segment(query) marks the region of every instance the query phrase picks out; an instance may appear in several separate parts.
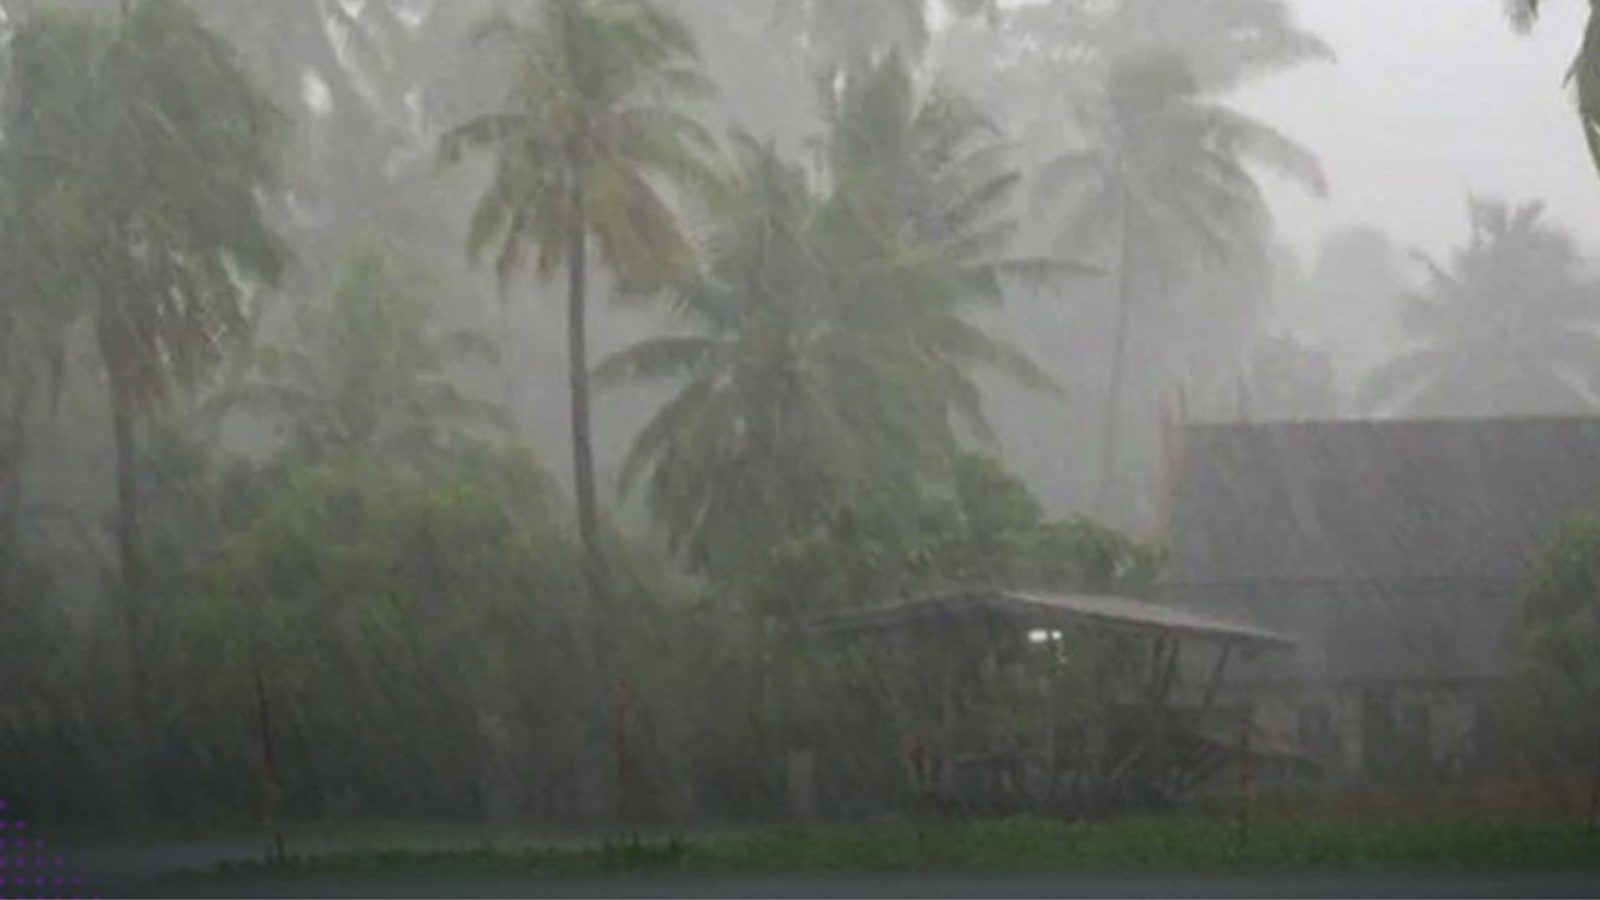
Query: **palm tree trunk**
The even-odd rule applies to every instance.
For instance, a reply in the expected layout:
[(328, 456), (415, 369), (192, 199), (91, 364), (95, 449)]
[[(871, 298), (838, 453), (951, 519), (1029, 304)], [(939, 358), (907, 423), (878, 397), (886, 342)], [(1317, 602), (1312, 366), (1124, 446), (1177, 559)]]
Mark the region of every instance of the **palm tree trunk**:
[(122, 599), (132, 670), (132, 686), (140, 703), (144, 701), (145, 671), (143, 655), (143, 604), (146, 598), (148, 575), (142, 552), (142, 520), (140, 504), (134, 427), (135, 396), (128, 372), (130, 368), (128, 338), (113, 320), (114, 312), (102, 311), (97, 322), (98, 343), (107, 375), (111, 406), (117, 502), (115, 521), (115, 535), (118, 551), (123, 594)]
[(1120, 414), (1124, 389), (1127, 348), (1129, 336), (1132, 300), (1130, 270), (1130, 230), (1125, 202), (1121, 217), (1116, 321), (1113, 339), (1113, 356), (1103, 420), (1099, 488), (1094, 508), (1103, 516), (1114, 511), (1109, 508), (1115, 497), (1120, 449)]
[(586, 576), (597, 602), (605, 605), (607, 597), (604, 587), (593, 458), (589, 376), (587, 358), (586, 296), (587, 234), (584, 196), (581, 175), (575, 176), (572, 191), (573, 216), (569, 224), (567, 263), (568, 275), (568, 346), (575, 489)]
[(614, 758), (619, 820), (626, 821), (630, 818), (631, 779), (628, 758), (628, 698), (630, 685), (623, 671), (611, 636), (616, 625), (611, 619), (610, 597), (604, 573), (593, 460), (586, 324), (586, 292), (587, 238), (585, 201), (580, 170), (574, 178), (568, 240), (568, 343), (575, 487), (583, 552), (583, 567), (591, 595), (591, 633), (603, 682), (613, 685), (609, 729)]
[(27, 449), (27, 422), (34, 388), (25, 365), (16, 382), (6, 414), (4, 443), (0, 445), (0, 600), (16, 599), (20, 592), (20, 577), (22, 565), (21, 536), (22, 475)]
[(508, 298), (502, 297), (497, 304), (501, 342), (502, 403), (506, 426), (512, 438), (520, 440), (522, 436), (520, 392), (518, 388), (518, 373), (515, 367), (515, 346), (512, 341), (512, 330), (513, 322)]

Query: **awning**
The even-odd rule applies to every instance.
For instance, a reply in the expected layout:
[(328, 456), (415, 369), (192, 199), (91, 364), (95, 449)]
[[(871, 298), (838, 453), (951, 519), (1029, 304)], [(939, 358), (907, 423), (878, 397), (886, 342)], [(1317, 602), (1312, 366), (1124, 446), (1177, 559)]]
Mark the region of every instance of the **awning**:
[(957, 592), (883, 606), (845, 612), (812, 619), (807, 628), (824, 637), (898, 630), (916, 626), (943, 625), (999, 619), (1021, 629), (1054, 629), (1091, 624), (1149, 632), (1201, 638), (1256, 647), (1290, 647), (1298, 642), (1294, 637), (1271, 629), (1207, 614), (1124, 597), (1100, 595), (1042, 593), (992, 589)]

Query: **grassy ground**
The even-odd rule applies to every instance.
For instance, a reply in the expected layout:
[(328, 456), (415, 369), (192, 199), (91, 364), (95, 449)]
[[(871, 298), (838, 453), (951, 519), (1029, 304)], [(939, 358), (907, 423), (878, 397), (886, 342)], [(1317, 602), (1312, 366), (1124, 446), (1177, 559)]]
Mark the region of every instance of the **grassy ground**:
[(738, 837), (612, 843), (584, 848), (366, 851), (292, 858), (285, 863), (230, 864), (180, 876), (172, 883), (194, 886), (270, 876), (412, 879), (460, 876), (574, 876), (643, 873), (738, 874), (929, 871), (1064, 871), (1089, 873), (1266, 872), (1534, 871), (1600, 869), (1600, 838), (1572, 822), (1261, 822), (1242, 834), (1237, 822), (1154, 819), (1097, 824), (1068, 824), (1030, 820), (909, 827), (784, 830)]

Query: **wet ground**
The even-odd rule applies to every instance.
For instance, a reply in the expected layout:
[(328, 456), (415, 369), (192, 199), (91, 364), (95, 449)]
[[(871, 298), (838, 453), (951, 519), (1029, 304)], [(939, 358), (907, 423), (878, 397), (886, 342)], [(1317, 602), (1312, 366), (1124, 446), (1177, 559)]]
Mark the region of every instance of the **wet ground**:
[[(254, 873), (224, 880), (178, 876), (226, 862), (260, 860), (267, 847), (261, 839), (84, 844), (69, 858), (74, 869), (86, 879), (86, 896), (129, 897), (615, 897), (800, 898), (804, 897), (941, 898), (974, 897), (1192, 897), (1196, 898), (1429, 897), (1600, 897), (1600, 871), (1526, 872), (1331, 873), (1231, 875), (922, 872), (720, 876), (628, 873), (611, 876), (451, 875), (422, 879), (397, 875), (347, 876)], [(398, 839), (392, 833), (354, 841), (347, 836), (297, 840), (293, 849), (301, 854), (357, 849), (374, 841), (388, 847), (463, 847), (475, 842), (460, 831)], [(551, 845), (579, 840), (570, 836), (518, 834), (512, 843)]]
[[(436, 881), (288, 879), (222, 884), (208, 882), (188, 896), (247, 897), (592, 897), (817, 898), (840, 897), (887, 898), (989, 898), (1101, 897), (1288, 898), (1341, 897), (1414, 898), (1593, 897), (1600, 893), (1600, 872), (1558, 874), (1357, 876), (1319, 874), (1307, 876), (1114, 876), (935, 873), (710, 877), (629, 875), (613, 877), (443, 879)], [(144, 896), (171, 896), (170, 887)]]

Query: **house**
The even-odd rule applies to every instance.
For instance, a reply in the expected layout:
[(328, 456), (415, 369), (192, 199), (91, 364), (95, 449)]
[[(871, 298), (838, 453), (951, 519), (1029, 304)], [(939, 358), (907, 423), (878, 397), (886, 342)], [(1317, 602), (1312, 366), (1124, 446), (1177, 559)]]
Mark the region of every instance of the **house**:
[(1179, 428), (1170, 457), (1168, 524), (1172, 555), (1163, 587), (1165, 601), (1197, 611), (1255, 623), (1298, 637), (1295, 650), (1232, 666), (1220, 695), (1243, 710), (1263, 736), (1294, 742), (1317, 758), (1325, 775), (1338, 781), (1463, 776), (1488, 759), (1493, 742), (1492, 691), (1512, 674), (1521, 595), (1531, 566), (1566, 517), (1600, 506), (1600, 419), (1541, 419), (1318, 422), (1190, 425)]

